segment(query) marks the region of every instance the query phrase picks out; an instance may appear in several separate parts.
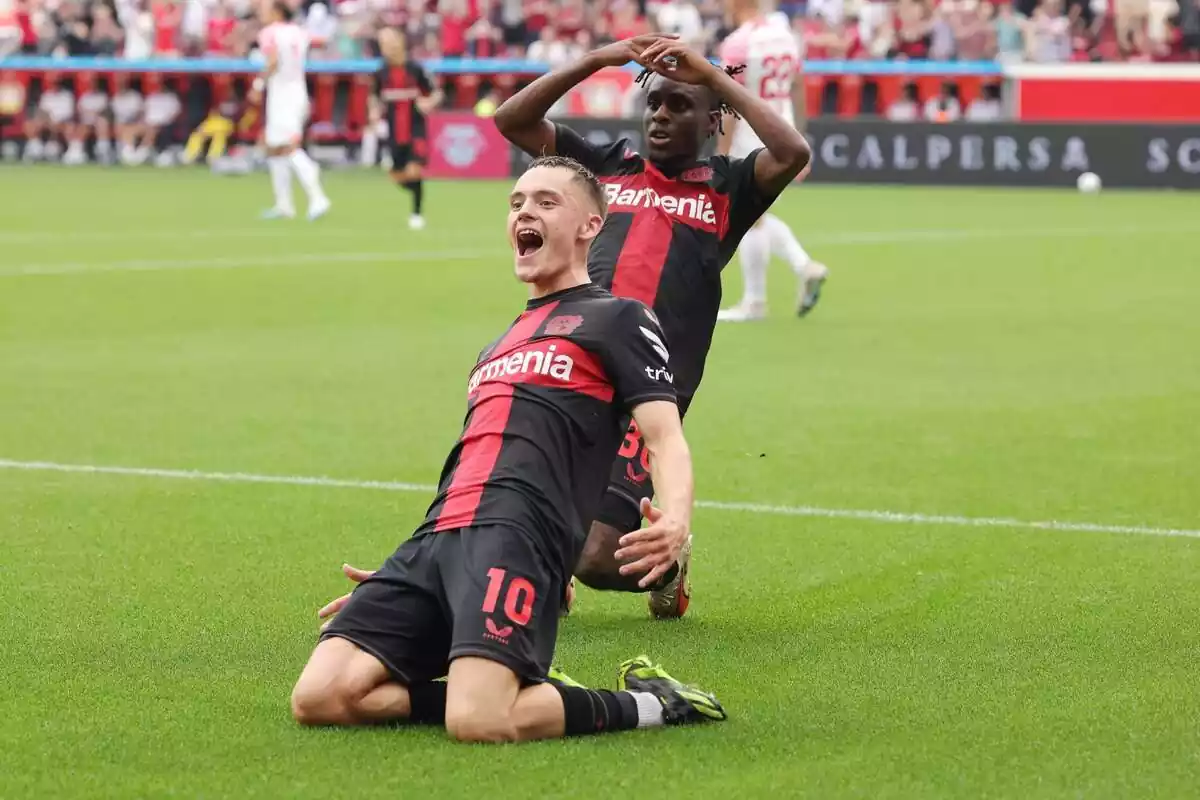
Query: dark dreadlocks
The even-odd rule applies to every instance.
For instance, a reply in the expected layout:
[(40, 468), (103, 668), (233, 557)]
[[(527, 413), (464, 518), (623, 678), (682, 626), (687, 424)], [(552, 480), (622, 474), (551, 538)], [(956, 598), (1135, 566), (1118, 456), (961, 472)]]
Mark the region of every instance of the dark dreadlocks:
[[(723, 116), (727, 113), (740, 120), (740, 115), (726, 102), (719, 99), (714, 93), (713, 98), (715, 102), (712, 110), (721, 111), (722, 117), (718, 122), (718, 131), (723, 134)], [(653, 70), (645, 67), (635, 80), (635, 84), (641, 85), (643, 88), (647, 88), (650, 77), (657, 73)], [(746, 65), (731, 65), (724, 67), (724, 71), (731, 77), (735, 77), (746, 69)]]

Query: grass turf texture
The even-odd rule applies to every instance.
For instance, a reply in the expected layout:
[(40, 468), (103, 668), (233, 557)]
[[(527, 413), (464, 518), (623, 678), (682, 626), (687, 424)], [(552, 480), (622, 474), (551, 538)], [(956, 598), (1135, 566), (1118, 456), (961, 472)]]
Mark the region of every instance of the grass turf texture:
[[(725, 725), (491, 750), (449, 744), (436, 730), (302, 731), (288, 719), (286, 696), (315, 639), (315, 608), (346, 588), (337, 564), (377, 565), (420, 519), (429, 495), (378, 490), (241, 484), (0, 470), (0, 606), (0, 796), (336, 797), (346, 795), (580, 797), (691, 792), (711, 797), (1173, 797), (1193, 795), (1200, 766), (1200, 695), (1195, 676), (1200, 542), (1186, 538), (869, 522), (702, 510), (697, 514), (693, 612), (681, 623), (650, 623), (641, 597), (582, 592), (577, 613), (562, 626), (558, 661), (579, 681), (611, 687), (617, 662), (643, 651), (718, 694), (733, 716)], [(720, 330), (688, 429), (704, 499), (1197, 529), (1200, 470), (1197, 269), (1192, 233), (1195, 199), (1184, 195), (809, 187), (788, 193), (776, 208), (834, 273), (821, 308), (803, 323), (791, 317), (793, 279), (778, 264), (772, 276), (772, 320)], [(407, 198), (376, 174), (329, 175), (334, 212), (318, 224), (255, 221), (268, 193), (266, 177), (220, 179), (198, 172), (5, 168), (0, 254), (0, 458), (432, 483), (461, 423), (467, 372), (478, 349), (506, 326), (524, 301), (503, 240), (505, 185), (432, 183), (426, 232), (406, 231)], [(735, 262), (727, 272), (728, 303), (741, 291)]]

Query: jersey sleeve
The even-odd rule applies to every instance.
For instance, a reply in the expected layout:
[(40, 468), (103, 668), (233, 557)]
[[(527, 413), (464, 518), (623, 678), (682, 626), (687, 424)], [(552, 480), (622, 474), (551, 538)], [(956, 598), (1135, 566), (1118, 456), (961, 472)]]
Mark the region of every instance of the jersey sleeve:
[(638, 301), (623, 299), (611, 330), (605, 340), (605, 356), (606, 368), (615, 390), (614, 400), (628, 413), (642, 403), (653, 401), (676, 402), (676, 394), (673, 384), (673, 377), (668, 368), (669, 356), (665, 337), (656, 316), (644, 305)]
[(729, 257), (746, 233), (770, 207), (778, 195), (770, 195), (763, 192), (755, 181), (754, 170), (755, 161), (765, 148), (758, 148), (743, 159), (730, 158), (726, 156), (715, 156), (710, 160), (718, 188), (729, 196), (729, 225), (721, 240), (722, 251), (728, 250)]
[(432, 94), (435, 90), (434, 85), (427, 71), (419, 65), (414, 65), (413, 72), (414, 79), (421, 95), (426, 97)]
[(588, 141), (574, 130), (564, 125), (555, 123), (556, 135), (555, 149), (558, 155), (576, 160), (596, 175), (613, 175), (625, 159), (625, 153), (633, 147), (628, 139), (620, 139), (606, 145), (598, 145)]
[(262, 29), (259, 34), (258, 39), (259, 46), (264, 55), (271, 55), (277, 53), (276, 31), (273, 27), (269, 26)]

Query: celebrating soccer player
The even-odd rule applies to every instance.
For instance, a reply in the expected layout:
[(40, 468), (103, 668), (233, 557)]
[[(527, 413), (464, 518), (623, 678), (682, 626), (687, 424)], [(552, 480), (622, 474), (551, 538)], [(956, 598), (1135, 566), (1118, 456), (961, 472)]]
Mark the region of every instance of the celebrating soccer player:
[(426, 116), (440, 105), (442, 96), (419, 63), (408, 58), (404, 33), (394, 28), (386, 28), (380, 32), (378, 39), (384, 63), (376, 76), (377, 101), (385, 105), (390, 149), (392, 179), (410, 193), (412, 198), (412, 211), (409, 222), (410, 228), (416, 230), (425, 227), (422, 214), (423, 194), (423, 167), (427, 158)]
[(328, 212), (331, 205), (321, 186), (319, 166), (300, 145), (310, 106), (305, 77), (305, 61), (309, 43), (307, 32), (293, 21), (294, 12), (286, 0), (265, 0), (261, 14), (265, 26), (260, 34), (259, 42), (266, 59), (265, 67), (253, 84), (250, 101), (256, 105), (260, 102), (264, 86), (267, 90), (264, 140), (268, 155), (268, 165), (276, 204), (263, 215), (267, 218), (290, 218), (295, 216), (290, 172), (294, 171), (308, 198), (308, 218), (313, 221)]
[[(494, 116), (498, 127), (508, 139), (532, 155), (555, 154), (577, 159), (600, 178), (611, 211), (587, 255), (591, 279), (617, 296), (638, 299), (655, 310), (673, 355), (669, 365), (682, 415), (699, 387), (721, 300), (721, 272), (746, 233), (809, 162), (810, 148), (796, 128), (729, 74), (670, 36), (650, 34), (604, 46), (569, 66), (542, 76), (504, 103)], [(636, 419), (632, 421), (612, 466), (611, 481), (595, 517), (584, 520), (591, 530), (574, 574), (594, 589), (643, 593), (649, 589), (650, 613), (659, 618), (681, 617), (689, 607), (690, 534), (682, 546), (680, 560), (659, 578), (629, 572), (618, 543), (640, 526), (639, 504), (655, 494), (651, 460)], [(597, 70), (635, 61), (646, 69), (638, 79), (649, 85), (643, 119), (647, 156), (639, 155), (627, 139), (597, 147), (568, 127), (548, 121), (544, 115), (566, 93)], [(764, 144), (741, 158), (700, 156), (705, 143), (719, 131), (724, 113), (737, 114)], [(319, 611), (323, 619), (337, 613), (347, 598), (338, 598)], [(369, 574), (346, 566), (346, 575), (356, 581)]]
[[(791, 124), (795, 123), (795, 109), (804, 107), (804, 86), (795, 79), (802, 61), (799, 45), (784, 13), (771, 13), (769, 0), (727, 0), (731, 16), (738, 27), (722, 44), (720, 54), (723, 63), (746, 65), (738, 79)], [(721, 312), (719, 319), (726, 321), (745, 321), (763, 319), (767, 312), (767, 271), (771, 255), (778, 256), (790, 265), (799, 282), (797, 313), (803, 317), (815, 307), (828, 274), (827, 268), (810, 257), (787, 225), (775, 215), (765, 214), (745, 236), (738, 251), (743, 275), (743, 297), (738, 304)], [(744, 158), (763, 145), (754, 129), (734, 118), (725, 118), (718, 151), (736, 158)]]
[(588, 280), (587, 249), (602, 228), (606, 211), (604, 193), (593, 174), (569, 158), (537, 159), (508, 196), (508, 232), (518, 278), (530, 286), (527, 308), (500, 338), (484, 348), (469, 379), (465, 428), (445, 463), (436, 497), (415, 533), (376, 573), (360, 584), (324, 634), (294, 688), (291, 707), (298, 722), (316, 725), (355, 725), (397, 720), (443, 725), (458, 741), (509, 742), (726, 718), (713, 696), (681, 684), (643, 656), (620, 666), (618, 691), (588, 690), (562, 677), (549, 680), (563, 590), (583, 546), (586, 522), (594, 517), (628, 413), (640, 425), (655, 471), (661, 508), (641, 505), (650, 526), (622, 538), (620, 554), (630, 571), (654, 579), (675, 563), (690, 522), (693, 499), (691, 460), (682, 429), (661, 329), (649, 309), (637, 301), (616, 297)]
[[(638, 299), (655, 309), (672, 352), (671, 365), (681, 413), (685, 413), (699, 385), (714, 329), (721, 298), (721, 272), (744, 236), (786, 186), (807, 166), (811, 154), (805, 139), (787, 121), (723, 70), (668, 35), (649, 34), (599, 48), (574, 64), (539, 78), (504, 104), (495, 115), (499, 130), (529, 154), (553, 153), (575, 158), (601, 177), (612, 212), (589, 252), (588, 267), (592, 279), (618, 296)], [(645, 592), (646, 581), (623, 571), (618, 542), (639, 525), (638, 504), (656, 491), (641, 431), (634, 419), (613, 463), (610, 485), (595, 520), (575, 575), (594, 589)], [(581, 81), (604, 67), (624, 65), (635, 60), (645, 68), (640, 80), (647, 84), (647, 105), (643, 115), (646, 156), (639, 155), (627, 139), (597, 147), (566, 126), (550, 122), (544, 117), (555, 102)], [(651, 587), (650, 608), (656, 617), (679, 617), (687, 611), (690, 593), (687, 577), (691, 545), (689, 536), (679, 563)], [(735, 112), (765, 145), (739, 158), (699, 156), (706, 142), (718, 132), (724, 111)]]

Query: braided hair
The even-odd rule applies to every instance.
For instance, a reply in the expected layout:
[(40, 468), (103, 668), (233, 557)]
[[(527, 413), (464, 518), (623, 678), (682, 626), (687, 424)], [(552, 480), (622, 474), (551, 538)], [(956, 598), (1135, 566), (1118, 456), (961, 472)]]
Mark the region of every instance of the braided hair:
[[(740, 115), (725, 101), (714, 94), (715, 105), (713, 109), (721, 112), (721, 118), (718, 122), (718, 131), (723, 134), (723, 116), (728, 113), (736, 119), (740, 119)], [(650, 79), (656, 72), (648, 67), (642, 70), (635, 80), (635, 84), (641, 85), (643, 88), (647, 88)], [(735, 77), (746, 69), (746, 65), (728, 65), (723, 68), (726, 74), (731, 77)]]

